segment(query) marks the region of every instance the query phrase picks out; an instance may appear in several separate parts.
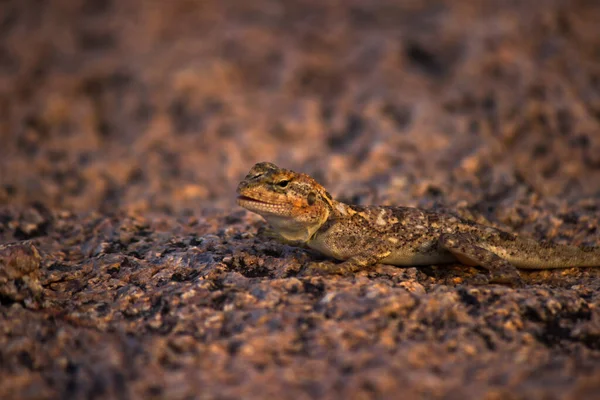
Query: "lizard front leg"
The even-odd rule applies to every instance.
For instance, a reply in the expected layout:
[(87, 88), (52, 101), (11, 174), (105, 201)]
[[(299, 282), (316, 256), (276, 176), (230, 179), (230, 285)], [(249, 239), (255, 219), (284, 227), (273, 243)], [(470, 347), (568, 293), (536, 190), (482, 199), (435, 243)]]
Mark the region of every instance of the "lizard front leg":
[(454, 256), (460, 262), (466, 265), (473, 266), (478, 266), (487, 270), (487, 276), (481, 276), (481, 284), (490, 283), (499, 283), (519, 286), (523, 284), (522, 280), (515, 266), (500, 257), (494, 253), (477, 245), (477, 239), (471, 235), (465, 234), (442, 234), (439, 239), (440, 245)]
[(287, 239), (280, 234), (275, 230), (269, 227), (267, 227), (259, 232), (260, 236), (273, 240), (281, 244), (288, 245), (288, 246), (304, 248), (308, 248), (305, 242), (298, 240), (291, 240)]

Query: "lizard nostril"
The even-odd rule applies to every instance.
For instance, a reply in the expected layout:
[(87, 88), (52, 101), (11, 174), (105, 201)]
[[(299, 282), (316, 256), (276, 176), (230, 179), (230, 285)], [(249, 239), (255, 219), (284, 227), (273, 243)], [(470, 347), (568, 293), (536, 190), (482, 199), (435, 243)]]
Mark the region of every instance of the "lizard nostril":
[(248, 187), (248, 183), (245, 181), (241, 181), (243, 182), (240, 182), (236, 190), (237, 193), (240, 194), (240, 192)]

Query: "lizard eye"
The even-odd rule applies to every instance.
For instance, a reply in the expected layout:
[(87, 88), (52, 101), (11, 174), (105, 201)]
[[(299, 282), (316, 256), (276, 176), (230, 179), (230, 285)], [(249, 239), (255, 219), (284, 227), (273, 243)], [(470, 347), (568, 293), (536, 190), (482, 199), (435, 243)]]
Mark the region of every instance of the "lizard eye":
[(312, 192), (308, 194), (307, 198), (307, 202), (309, 206), (311, 206), (315, 203), (316, 199), (316, 194), (313, 192)]
[(287, 187), (290, 181), (288, 180), (281, 180), (283, 181), (279, 181), (277, 184), (279, 187), (283, 188)]

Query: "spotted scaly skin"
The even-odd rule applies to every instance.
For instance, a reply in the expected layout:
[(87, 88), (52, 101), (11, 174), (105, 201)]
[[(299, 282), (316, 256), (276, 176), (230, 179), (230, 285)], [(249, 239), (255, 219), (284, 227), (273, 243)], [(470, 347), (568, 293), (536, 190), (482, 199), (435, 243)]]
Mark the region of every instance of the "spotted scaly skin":
[(521, 237), (450, 214), (408, 207), (348, 205), (334, 200), (328, 192), (310, 176), (278, 167), (271, 163), (263, 162), (255, 165), (239, 185), (237, 191), (239, 205), (264, 217), (279, 237), (285, 242), (305, 245), (325, 255), (344, 262), (320, 266), (325, 270), (339, 273), (350, 272), (378, 263), (402, 266), (456, 263), (481, 267), (488, 272), (477, 277), (476, 283), (501, 283), (517, 285), (523, 284), (516, 268), (529, 269), (543, 269), (573, 267), (600, 267), (600, 248), (582, 248), (554, 244)]

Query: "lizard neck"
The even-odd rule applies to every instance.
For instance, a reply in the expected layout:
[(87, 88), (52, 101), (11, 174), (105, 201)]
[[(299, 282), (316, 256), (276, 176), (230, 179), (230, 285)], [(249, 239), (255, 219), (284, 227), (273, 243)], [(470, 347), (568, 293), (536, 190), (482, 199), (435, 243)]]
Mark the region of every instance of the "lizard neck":
[(333, 218), (338, 219), (350, 217), (357, 212), (349, 205), (332, 199), (331, 204), (331, 209), (330, 213), (329, 218)]
[(281, 236), (287, 240), (293, 241), (308, 242), (323, 225), (332, 217), (333, 209), (324, 203), (316, 204), (312, 209), (308, 210), (301, 208), (297, 208), (290, 213), (293, 215), (263, 215), (269, 223)]

